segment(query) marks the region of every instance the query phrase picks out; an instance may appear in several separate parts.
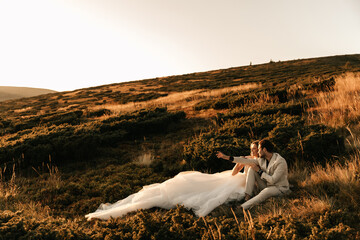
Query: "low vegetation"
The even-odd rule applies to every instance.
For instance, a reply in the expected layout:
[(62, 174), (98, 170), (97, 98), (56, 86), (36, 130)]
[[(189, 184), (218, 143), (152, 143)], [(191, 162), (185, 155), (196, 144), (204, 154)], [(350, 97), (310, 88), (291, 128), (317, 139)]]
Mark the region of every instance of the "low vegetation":
[[(103, 86), (12, 101), (5, 101), (0, 105), (0, 239), (359, 239), (360, 166), (359, 117), (358, 107), (360, 59), (359, 55), (323, 58), (274, 63), (141, 81)], [(231, 202), (220, 206), (204, 218), (198, 218), (190, 211), (181, 206), (170, 210), (156, 208), (129, 213), (125, 217), (101, 221), (86, 221), (84, 215), (95, 210), (102, 202), (114, 202), (140, 190), (144, 185), (165, 181), (181, 171), (194, 170), (205, 172), (217, 172), (234, 167), (229, 162), (218, 160), (214, 154), (219, 150), (234, 155), (247, 153), (252, 140), (269, 137), (276, 145), (277, 151), (287, 159), (290, 168), (289, 177), (292, 193), (284, 197), (271, 199), (245, 212), (238, 208), (239, 202)]]

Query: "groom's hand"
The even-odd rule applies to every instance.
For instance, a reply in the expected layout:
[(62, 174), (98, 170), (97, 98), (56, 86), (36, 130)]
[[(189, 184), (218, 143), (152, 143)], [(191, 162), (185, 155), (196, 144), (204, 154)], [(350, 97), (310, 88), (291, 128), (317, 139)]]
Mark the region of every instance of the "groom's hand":
[(254, 171), (258, 172), (260, 169), (260, 167), (256, 164), (251, 164), (250, 166)]

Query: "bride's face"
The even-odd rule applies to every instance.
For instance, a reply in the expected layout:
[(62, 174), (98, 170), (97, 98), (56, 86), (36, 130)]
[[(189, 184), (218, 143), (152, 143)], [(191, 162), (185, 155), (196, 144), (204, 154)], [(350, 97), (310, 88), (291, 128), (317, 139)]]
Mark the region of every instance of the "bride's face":
[(250, 153), (252, 157), (258, 157), (258, 146), (255, 144), (251, 144), (250, 149)]

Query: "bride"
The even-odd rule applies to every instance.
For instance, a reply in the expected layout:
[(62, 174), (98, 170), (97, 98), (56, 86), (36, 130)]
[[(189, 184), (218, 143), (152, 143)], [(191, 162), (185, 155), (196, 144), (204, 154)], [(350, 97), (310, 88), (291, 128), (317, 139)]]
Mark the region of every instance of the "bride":
[[(95, 218), (105, 220), (111, 217), (115, 218), (120, 217), (130, 212), (142, 209), (148, 209), (154, 207), (158, 207), (168, 209), (172, 208), (179, 204), (189, 209), (192, 209), (197, 216), (205, 216), (218, 206), (226, 202), (243, 199), (245, 195), (244, 191), (246, 178), (247, 166), (244, 173), (239, 173), (245, 166), (241, 164), (236, 164), (233, 170), (229, 170), (213, 174), (202, 173), (197, 171), (188, 171), (179, 173), (174, 177), (161, 183), (157, 183), (145, 186), (140, 191), (129, 196), (128, 197), (113, 204), (101, 204), (96, 211), (85, 216), (89, 220)], [(250, 150), (252, 158), (258, 157), (258, 142), (256, 141), (251, 144)]]

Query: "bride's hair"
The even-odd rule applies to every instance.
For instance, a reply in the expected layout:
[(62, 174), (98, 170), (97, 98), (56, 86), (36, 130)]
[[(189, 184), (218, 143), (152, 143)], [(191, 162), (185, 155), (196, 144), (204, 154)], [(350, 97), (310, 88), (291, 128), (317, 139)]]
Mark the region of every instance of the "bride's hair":
[(257, 141), (254, 141), (250, 144), (253, 145), (259, 146), (259, 140), (255, 140)]

